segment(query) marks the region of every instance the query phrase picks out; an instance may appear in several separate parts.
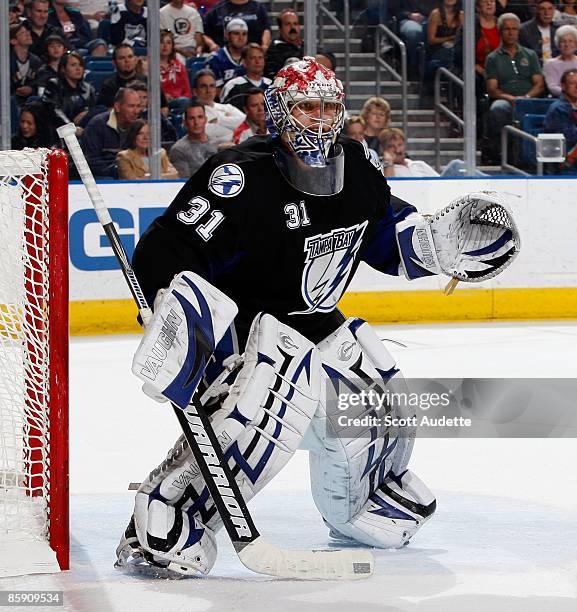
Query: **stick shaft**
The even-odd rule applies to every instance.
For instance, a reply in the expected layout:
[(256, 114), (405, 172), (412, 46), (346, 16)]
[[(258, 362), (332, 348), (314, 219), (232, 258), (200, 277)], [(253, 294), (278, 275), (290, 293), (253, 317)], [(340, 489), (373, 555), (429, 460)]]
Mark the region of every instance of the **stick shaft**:
[(85, 186), (90, 199), (98, 218), (106, 234), (136, 303), (145, 326), (150, 320), (152, 313), (133, 271), (108, 210), (78, 141), (74, 124), (66, 124), (57, 130), (60, 137), (64, 139), (82, 181)]

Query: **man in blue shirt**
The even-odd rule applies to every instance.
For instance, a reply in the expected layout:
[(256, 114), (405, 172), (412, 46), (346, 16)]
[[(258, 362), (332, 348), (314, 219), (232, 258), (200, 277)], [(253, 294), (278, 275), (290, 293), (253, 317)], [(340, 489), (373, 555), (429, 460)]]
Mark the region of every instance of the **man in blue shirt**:
[(545, 118), (545, 131), (549, 133), (560, 133), (565, 136), (567, 149), (567, 159), (566, 163), (571, 169), (571, 173), (576, 172), (577, 152), (577, 69), (570, 69), (563, 73), (561, 80), (562, 95), (550, 106)]
[(225, 29), (225, 35), (226, 45), (218, 49), (209, 59), (206, 66), (211, 69), (215, 75), (217, 87), (220, 90), (225, 83), (238, 76), (244, 75), (246, 71), (244, 66), (241, 62), (242, 50), (247, 45), (248, 31), (248, 27), (245, 21), (239, 18), (235, 18), (228, 22)]

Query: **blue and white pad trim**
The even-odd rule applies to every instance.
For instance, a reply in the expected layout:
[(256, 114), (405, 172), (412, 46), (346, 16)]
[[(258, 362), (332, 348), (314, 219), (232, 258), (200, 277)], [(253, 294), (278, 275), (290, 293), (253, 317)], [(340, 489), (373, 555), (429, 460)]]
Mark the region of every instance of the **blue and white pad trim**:
[(401, 267), (407, 279), (411, 280), (422, 277), (435, 275), (441, 273), (441, 267), (435, 249), (430, 223), (426, 218), (417, 213), (412, 213), (404, 220), (396, 224), (396, 235), (401, 261)]
[(188, 405), (202, 377), (208, 361), (216, 346), (231, 324), (238, 311), (235, 303), (215, 287), (194, 272), (182, 272), (176, 276), (163, 296), (146, 331), (134, 357), (132, 367), (133, 373), (145, 383), (143, 391), (159, 401), (169, 400), (183, 409)]
[[(412, 526), (418, 528), (413, 516), (405, 517), (406, 512), (383, 496), (387, 484), (406, 472), (414, 443), (415, 429), (408, 417), (414, 417), (414, 409), (405, 403), (388, 402), (388, 397), (407, 392), (407, 387), (393, 359), (367, 322), (357, 319), (349, 319), (336, 331), (318, 345), (321, 354), (323, 371), (326, 377), (320, 404), (305, 442), (310, 452), (311, 489), (316, 506), (331, 529), (331, 534), (338, 534), (340, 539), (350, 538), (371, 546), (384, 547), (398, 547), (406, 543), (405, 530), (410, 536), (417, 530), (398, 525), (399, 513), (404, 511), (403, 520), (411, 521)], [(359, 426), (342, 427), (342, 415), (349, 415), (359, 420)], [(396, 421), (401, 419), (408, 424), (393, 428), (388, 425), (385, 416)], [(359, 402), (348, 399), (353, 397), (369, 400)], [(339, 400), (335, 407), (334, 397)]]

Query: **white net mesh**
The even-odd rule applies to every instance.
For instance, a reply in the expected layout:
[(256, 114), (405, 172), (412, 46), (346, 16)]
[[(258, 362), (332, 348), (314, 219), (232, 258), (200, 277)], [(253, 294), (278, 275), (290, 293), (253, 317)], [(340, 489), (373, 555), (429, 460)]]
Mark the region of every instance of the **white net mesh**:
[(22, 538), (45, 539), (48, 531), (49, 467), (49, 355), (48, 351), (49, 243), (47, 150), (0, 152), (0, 359), (1, 363), (0, 374), (0, 537), (4, 539)]

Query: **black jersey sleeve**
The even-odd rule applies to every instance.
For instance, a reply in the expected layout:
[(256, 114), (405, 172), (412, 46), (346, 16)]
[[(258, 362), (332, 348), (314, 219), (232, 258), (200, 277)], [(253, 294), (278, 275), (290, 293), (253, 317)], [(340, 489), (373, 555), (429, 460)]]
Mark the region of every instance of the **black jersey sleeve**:
[(240, 170), (243, 158), (231, 150), (214, 155), (188, 180), (163, 215), (157, 218), (140, 238), (133, 255), (133, 267), (147, 300), (152, 303), (158, 290), (169, 285), (175, 274), (185, 270), (193, 271), (212, 283), (223, 273), (231, 271), (242, 256), (242, 239), (247, 203), (245, 193), (238, 182), (244, 175)]
[(362, 181), (364, 189), (372, 200), (371, 221), (367, 237), (360, 255), (362, 260), (375, 269), (389, 275), (398, 275), (400, 260), (396, 240), (395, 227), (397, 223), (403, 220), (411, 213), (416, 211), (415, 207), (391, 194), (391, 189), (382, 173), (382, 169), (375, 164), (366, 146), (355, 143), (352, 147), (348, 138), (347, 154), (355, 155), (355, 162), (358, 166), (357, 180)]

